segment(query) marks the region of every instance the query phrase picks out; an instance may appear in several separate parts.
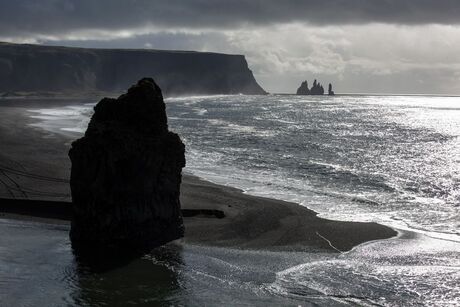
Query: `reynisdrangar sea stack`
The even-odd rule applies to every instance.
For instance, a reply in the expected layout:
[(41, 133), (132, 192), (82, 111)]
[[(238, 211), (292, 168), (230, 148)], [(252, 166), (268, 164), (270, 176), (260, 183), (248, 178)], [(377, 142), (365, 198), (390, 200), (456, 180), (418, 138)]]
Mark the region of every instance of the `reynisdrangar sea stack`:
[(88, 254), (94, 251), (145, 251), (183, 236), (184, 230), (179, 197), (182, 169), (185, 165), (185, 147), (178, 135), (168, 130), (166, 111), (161, 90), (152, 78), (144, 78), (117, 99), (104, 98), (94, 108), (94, 112), (84, 136), (73, 143), (69, 153), (72, 164), (70, 181), (73, 205), (73, 218), (71, 226), (70, 237), (74, 250)]

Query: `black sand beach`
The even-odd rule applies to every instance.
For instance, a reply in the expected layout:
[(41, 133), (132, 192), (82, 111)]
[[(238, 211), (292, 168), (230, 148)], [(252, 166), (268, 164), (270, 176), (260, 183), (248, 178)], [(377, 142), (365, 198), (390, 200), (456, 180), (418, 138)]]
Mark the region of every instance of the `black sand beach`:
[[(250, 249), (281, 251), (309, 251), (316, 250), (336, 252), (349, 250), (357, 245), (368, 241), (388, 238), (396, 235), (395, 231), (385, 226), (373, 223), (360, 223), (335, 221), (319, 218), (315, 212), (297, 204), (247, 195), (240, 190), (211, 183), (190, 175), (184, 175), (181, 190), (182, 207), (184, 210), (186, 233), (181, 242), (188, 244)], [(65, 219), (59, 219), (60, 212), (51, 212), (49, 216), (36, 217), (27, 207), (31, 204), (25, 203), (16, 211), (11, 209), (12, 202), (5, 199), (22, 199), (48, 200), (70, 202), (70, 192), (67, 180), (70, 170), (70, 162), (67, 156), (68, 149), (72, 139), (71, 135), (51, 133), (29, 125), (37, 122), (27, 114), (28, 108), (47, 107), (58, 104), (65, 105), (65, 101), (51, 101), (44, 106), (33, 100), (30, 103), (0, 100), (0, 140), (1, 144), (0, 159), (0, 207), (10, 206), (9, 213), (2, 213), (1, 218), (25, 218), (48, 222), (67, 223)], [(49, 210), (53, 211), (52, 206), (48, 206)]]

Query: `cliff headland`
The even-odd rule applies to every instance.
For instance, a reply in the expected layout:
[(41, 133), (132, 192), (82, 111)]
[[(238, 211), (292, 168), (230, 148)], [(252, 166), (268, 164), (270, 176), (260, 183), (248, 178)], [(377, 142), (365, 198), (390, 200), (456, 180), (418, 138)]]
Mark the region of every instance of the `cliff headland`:
[(138, 49), (90, 49), (22, 44), (0, 43), (0, 94), (6, 96), (13, 96), (17, 93), (46, 93), (50, 95), (57, 93), (65, 93), (65, 95), (92, 93), (120, 93), (127, 88), (134, 82), (145, 76), (152, 76), (161, 88), (165, 96), (196, 95), (227, 94), (267, 94), (255, 79), (244, 56), (205, 52)]

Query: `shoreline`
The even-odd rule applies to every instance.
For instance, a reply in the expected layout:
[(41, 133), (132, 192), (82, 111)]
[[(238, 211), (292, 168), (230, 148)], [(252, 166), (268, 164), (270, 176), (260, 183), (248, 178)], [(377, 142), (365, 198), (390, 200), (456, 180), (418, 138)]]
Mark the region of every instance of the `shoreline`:
[[(184, 217), (185, 236), (180, 240), (186, 244), (256, 250), (283, 251), (298, 251), (345, 252), (363, 243), (376, 240), (391, 238), (397, 236), (398, 232), (389, 227), (374, 223), (336, 221), (317, 217), (317, 213), (298, 204), (244, 194), (242, 190), (212, 183), (191, 175), (184, 175), (181, 190), (181, 200)], [(71, 213), (70, 202), (60, 202), (64, 205), (69, 205), (68, 210), (63, 210), (55, 205), (59, 202), (36, 201), (46, 208), (46, 214), (34, 212), (27, 204), (13, 209), (5, 210), (6, 199), (0, 199), (0, 218), (7, 219), (15, 219), (56, 224), (70, 224)]]
[[(212, 183), (191, 175), (183, 175), (183, 182), (181, 188), (181, 197), (182, 209), (195, 213), (184, 218), (186, 234), (181, 241), (186, 244), (225, 247), (240, 249), (283, 251), (323, 251), (336, 252), (347, 251), (362, 243), (396, 236), (397, 232), (389, 227), (373, 223), (335, 221), (317, 217), (317, 213), (298, 204), (245, 194), (242, 190)], [(4, 177), (0, 178), (11, 186), (17, 185), (14, 190), (5, 189), (4, 184), (0, 188), (0, 197), (19, 197), (26, 195), (31, 199), (70, 201), (70, 188), (64, 179), (70, 176), (70, 162), (67, 156), (69, 145), (72, 140), (62, 135), (45, 131), (28, 125), (35, 122), (24, 113), (31, 107), (24, 103), (16, 106), (0, 106), (0, 138), (3, 144), (0, 154), (0, 177), (5, 167), (16, 169), (21, 168), (21, 174), (38, 174), (44, 178), (39, 179), (18, 175), (10, 182)], [(208, 212), (222, 212), (226, 217), (218, 218)], [(25, 217), (6, 214), (0, 218), (20, 218)], [(59, 182), (49, 181), (50, 178), (61, 178)], [(42, 109), (51, 106), (42, 104)], [(29, 216), (27, 219), (40, 220)]]
[(345, 252), (363, 243), (378, 240), (396, 237), (398, 232), (389, 227), (375, 223), (336, 221), (318, 217), (318, 213), (299, 204), (270, 198), (248, 195), (242, 190), (236, 188), (215, 184), (197, 177), (188, 175), (184, 177), (181, 193), (182, 208), (195, 208), (199, 207), (222, 211), (226, 217), (222, 219), (213, 219), (205, 224), (197, 218), (184, 219), (186, 234), (183, 240), (187, 243), (256, 250), (285, 251), (318, 251)]

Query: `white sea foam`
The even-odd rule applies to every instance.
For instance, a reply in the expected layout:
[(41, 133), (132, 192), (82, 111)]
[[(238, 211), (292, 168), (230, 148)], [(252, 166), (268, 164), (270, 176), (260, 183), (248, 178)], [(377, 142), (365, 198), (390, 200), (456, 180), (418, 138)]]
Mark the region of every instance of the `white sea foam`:
[[(414, 238), (409, 239), (407, 234), (388, 240), (371, 242), (357, 247), (349, 252), (341, 254), (334, 258), (309, 262), (278, 272), (276, 281), (266, 286), (269, 291), (280, 292), (288, 296), (296, 296), (300, 289), (308, 289), (312, 292), (316, 291), (324, 295), (343, 298), (357, 298), (360, 304), (370, 304), (375, 303), (381, 305), (398, 306), (402, 305), (407, 306), (432, 305), (439, 306), (453, 306), (460, 303), (460, 298), (458, 294), (460, 290), (460, 260), (451, 256), (457, 255), (460, 247), (460, 242), (441, 241), (426, 236), (418, 235)], [(423, 253), (419, 252), (421, 245), (424, 249)]]
[(85, 104), (81, 105), (74, 105), (57, 108), (49, 108), (31, 109), (27, 111), (31, 113), (30, 117), (40, 121), (35, 122), (30, 125), (50, 132), (63, 134), (67, 136), (69, 132), (72, 134), (79, 135), (85, 132), (91, 115), (93, 111), (92, 108), (94, 104)]

